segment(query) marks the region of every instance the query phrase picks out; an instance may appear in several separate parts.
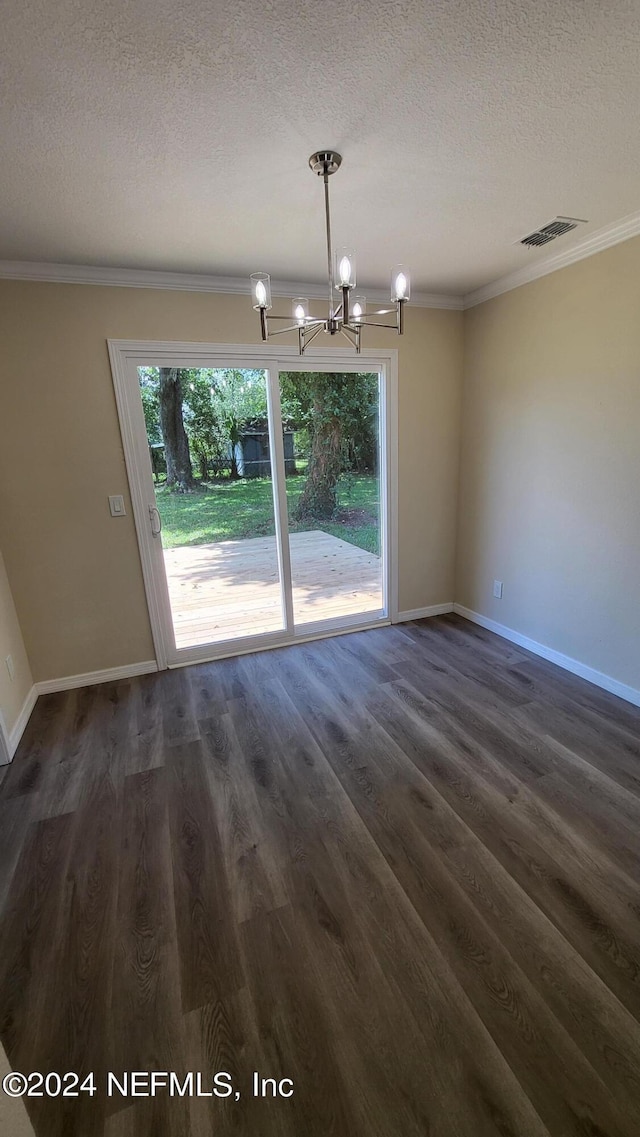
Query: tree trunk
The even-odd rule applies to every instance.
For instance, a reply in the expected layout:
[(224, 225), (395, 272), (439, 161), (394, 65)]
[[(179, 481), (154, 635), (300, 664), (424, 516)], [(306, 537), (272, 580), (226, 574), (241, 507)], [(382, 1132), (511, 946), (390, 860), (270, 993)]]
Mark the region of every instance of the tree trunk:
[(301, 521), (309, 517), (324, 520), (330, 519), (335, 513), (337, 506), (336, 486), (341, 472), (342, 424), (338, 417), (326, 418), (322, 416), (322, 408), (317, 404), (319, 422), (312, 436), (307, 479), (297, 507), (297, 516)]
[(187, 492), (195, 488), (188, 442), (183, 420), (181, 376), (178, 368), (159, 368), (159, 394), (160, 424), (165, 453), (167, 470), (167, 486), (174, 487), (180, 492)]
[(206, 450), (202, 449), (197, 454), (200, 471), (200, 480), (205, 483), (208, 479), (208, 454)]
[(240, 431), (237, 422), (232, 422), (229, 428), (230, 462), (230, 480), (239, 480), (240, 478), (237, 461), (236, 450), (240, 440)]

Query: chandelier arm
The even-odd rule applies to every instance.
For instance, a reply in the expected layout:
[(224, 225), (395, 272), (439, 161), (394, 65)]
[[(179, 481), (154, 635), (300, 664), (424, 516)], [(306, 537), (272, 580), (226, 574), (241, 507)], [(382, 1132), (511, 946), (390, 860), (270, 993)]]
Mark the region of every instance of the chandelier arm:
[(283, 328), (278, 329), (273, 331), (268, 331), (269, 338), (278, 335), (284, 334), (293, 331), (299, 331), (300, 325), (296, 323)]
[(361, 323), (357, 326), (365, 326), (369, 327), (373, 326), (390, 330), (398, 330), (398, 320), (394, 324), (371, 321), (365, 317), (361, 317)]
[(353, 346), (358, 347), (358, 338), (357, 334), (354, 329), (346, 325), (342, 325), (340, 329), (341, 332)]
[[(310, 324), (323, 323), (325, 322), (324, 318), (316, 317), (309, 317), (305, 319), (305, 326), (308, 326)], [(291, 320), (291, 315), (276, 315), (270, 314), (268, 318), (270, 320)]]
[[(316, 337), (323, 328), (324, 326), (324, 322), (319, 322), (313, 331), (311, 335), (307, 338), (303, 335), (302, 340), (302, 346), (299, 354), (303, 354), (306, 348)], [(306, 332), (306, 328), (301, 330)]]

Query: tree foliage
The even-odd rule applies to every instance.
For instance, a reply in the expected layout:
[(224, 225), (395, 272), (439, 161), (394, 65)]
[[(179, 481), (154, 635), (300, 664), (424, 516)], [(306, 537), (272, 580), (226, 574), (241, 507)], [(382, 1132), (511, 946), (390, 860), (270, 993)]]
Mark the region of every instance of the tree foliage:
[(197, 465), (200, 481), (206, 481), (212, 468), (221, 467), (224, 460), (224, 440), (218, 418), (215, 412), (212, 395), (212, 382), (210, 369), (187, 369), (183, 389), (183, 413), (185, 426), (194, 460)]
[[(293, 431), (308, 452), (309, 463), (307, 480), (298, 505), (298, 518), (330, 518), (337, 509), (337, 486), (340, 475), (346, 472), (370, 473), (376, 470), (377, 454), (378, 376), (374, 373), (291, 372), (281, 374), (281, 404), (284, 429)], [(191, 459), (201, 481), (229, 469), (231, 478), (238, 478), (237, 448), (244, 430), (267, 427), (267, 398), (265, 374), (261, 370), (235, 369), (187, 368), (175, 372), (180, 389), (182, 422)], [(139, 368), (140, 387), (145, 420), (155, 471), (159, 462), (160, 444), (164, 444), (167, 468), (176, 466), (175, 455), (167, 452), (168, 440), (163, 430), (161, 392), (161, 372), (170, 369)], [(180, 436), (179, 422), (175, 428)]]
[(341, 474), (346, 471), (372, 472), (376, 466), (377, 441), (378, 376), (370, 373), (312, 372), (287, 372), (282, 374), (282, 392), (283, 414), (292, 423), (306, 427), (310, 444), (307, 480), (297, 507), (298, 518), (331, 519), (337, 508), (337, 485)]
[[(230, 466), (232, 478), (238, 476), (236, 449), (243, 429), (258, 423), (266, 423), (267, 413), (266, 387), (264, 373), (256, 370), (196, 368), (183, 368), (178, 373), (181, 391), (182, 422), (188, 439), (191, 456), (202, 481)], [(148, 438), (153, 460), (160, 444), (164, 445), (166, 464), (173, 462), (171, 441), (164, 437), (161, 420), (161, 369), (153, 367), (139, 368), (140, 387)]]
[(249, 427), (267, 423), (267, 409), (266, 384), (264, 373), (260, 371), (233, 369), (217, 369), (214, 373), (214, 403), (228, 444), (230, 456), (230, 475), (233, 480), (239, 477), (236, 454), (242, 431)]

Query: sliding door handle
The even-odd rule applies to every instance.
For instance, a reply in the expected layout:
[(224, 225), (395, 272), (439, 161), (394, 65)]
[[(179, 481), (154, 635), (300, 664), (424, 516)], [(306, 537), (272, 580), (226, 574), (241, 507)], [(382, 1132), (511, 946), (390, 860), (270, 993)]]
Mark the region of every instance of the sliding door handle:
[[(158, 537), (162, 530), (162, 521), (160, 513), (156, 506), (149, 505), (149, 514), (151, 525), (151, 532), (153, 537)], [(157, 522), (157, 527), (154, 526), (154, 517)]]

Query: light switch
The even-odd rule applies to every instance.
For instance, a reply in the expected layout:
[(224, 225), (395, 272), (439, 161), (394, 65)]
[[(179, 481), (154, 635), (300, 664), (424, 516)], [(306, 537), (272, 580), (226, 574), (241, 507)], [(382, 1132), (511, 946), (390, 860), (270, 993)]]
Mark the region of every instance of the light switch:
[(122, 495), (109, 496), (109, 503), (111, 516), (115, 517), (124, 516), (125, 512), (124, 499)]

